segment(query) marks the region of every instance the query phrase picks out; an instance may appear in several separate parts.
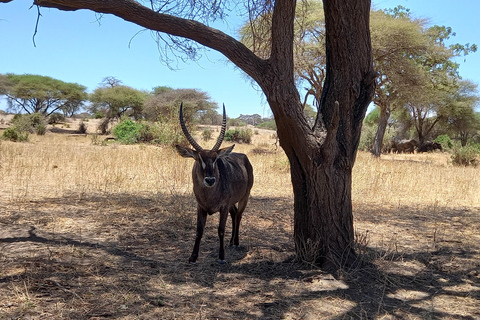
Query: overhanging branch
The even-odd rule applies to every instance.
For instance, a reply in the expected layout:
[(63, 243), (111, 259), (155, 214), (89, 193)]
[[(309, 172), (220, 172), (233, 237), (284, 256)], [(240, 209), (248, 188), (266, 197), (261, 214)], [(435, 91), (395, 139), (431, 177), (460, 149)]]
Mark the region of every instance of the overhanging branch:
[[(243, 44), (232, 37), (216, 29), (209, 27), (202, 23), (192, 20), (185, 19), (155, 11), (142, 5), (138, 1), (128, 0), (34, 0), (34, 4), (44, 7), (55, 8), (68, 11), (73, 11), (81, 9), (85, 9), (100, 13), (111, 14), (130, 22), (151, 30), (189, 39), (215, 50), (223, 54), (236, 65), (258, 82), (259, 78), (263, 75), (267, 66), (265, 61), (259, 58)], [(8, 0), (0, 0), (4, 2)]]

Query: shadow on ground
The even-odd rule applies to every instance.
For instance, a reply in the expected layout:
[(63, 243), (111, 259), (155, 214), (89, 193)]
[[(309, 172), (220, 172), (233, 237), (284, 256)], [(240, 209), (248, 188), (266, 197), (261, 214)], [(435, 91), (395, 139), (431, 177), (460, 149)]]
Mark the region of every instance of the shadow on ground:
[[(479, 247), (457, 237), (459, 242), (435, 242), (435, 246), (397, 246), (396, 250), (367, 243), (361, 248), (363, 267), (333, 276), (320, 270), (295, 262), (292, 236), (292, 198), (252, 198), (242, 222), (240, 249), (227, 248), (227, 265), (217, 265), (218, 242), (216, 232), (219, 215), (209, 216), (198, 265), (185, 263), (193, 246), (195, 222), (194, 215), (195, 202), (191, 195), (156, 194), (152, 195), (115, 194), (103, 195), (72, 194), (68, 196), (0, 206), (0, 308), (2, 319), (32, 318), (67, 319), (179, 319), (369, 319), (378, 318), (401, 319), (418, 318), (441, 319), (479, 319), (480, 302)], [(407, 229), (398, 239), (424, 233), (428, 221), (448, 218), (449, 208), (436, 208), (436, 214), (405, 207), (373, 213), (369, 208), (357, 208), (357, 225), (362, 229), (371, 224)], [(409, 213), (399, 217), (399, 211)], [(472, 213), (463, 211), (470, 218)]]

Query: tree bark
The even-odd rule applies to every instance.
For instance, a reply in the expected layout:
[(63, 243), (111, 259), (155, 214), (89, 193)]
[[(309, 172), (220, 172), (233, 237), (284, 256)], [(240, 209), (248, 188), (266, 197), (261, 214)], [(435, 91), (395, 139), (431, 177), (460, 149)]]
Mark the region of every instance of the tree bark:
[(373, 96), (375, 85), (371, 50), (369, 26), (370, 0), (324, 0), (326, 27), (326, 77), (315, 125), (312, 129), (304, 115), (299, 93), (295, 85), (293, 57), (294, 23), (296, 0), (276, 0), (272, 17), (272, 45), (270, 58), (265, 60), (256, 56), (245, 46), (230, 36), (195, 21), (178, 18), (153, 11), (132, 0), (35, 0), (35, 4), (67, 10), (88, 9), (98, 12), (112, 14), (149, 29), (191, 39), (222, 53), (257, 82), (264, 92), (275, 118), (280, 143), (291, 163), (291, 176), (294, 194), (294, 235), (297, 254), (303, 261), (323, 263), (336, 268), (355, 265), (354, 236), (351, 196), (352, 170), (359, 142), (362, 123), (367, 108)]

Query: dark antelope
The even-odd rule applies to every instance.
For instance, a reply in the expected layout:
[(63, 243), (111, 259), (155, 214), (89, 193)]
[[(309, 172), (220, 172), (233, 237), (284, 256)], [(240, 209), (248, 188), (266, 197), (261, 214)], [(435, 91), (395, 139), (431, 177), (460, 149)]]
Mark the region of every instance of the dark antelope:
[(187, 130), (183, 117), (183, 102), (180, 107), (180, 122), (184, 135), (195, 150), (177, 145), (176, 149), (182, 157), (189, 157), (195, 160), (192, 172), (193, 184), (193, 189), (197, 202), (197, 227), (195, 243), (189, 262), (195, 263), (198, 257), (200, 244), (207, 218), (207, 214), (220, 213), (218, 232), (220, 243), (218, 263), (225, 263), (224, 235), (227, 218), (230, 211), (232, 222), (232, 237), (229, 244), (239, 246), (239, 227), (243, 212), (247, 204), (253, 183), (253, 168), (246, 155), (232, 152), (234, 145), (220, 149), (224, 137), (226, 126), (226, 119), (225, 106), (223, 106), (223, 121), (221, 131), (216, 143), (211, 150), (204, 150), (194, 139)]

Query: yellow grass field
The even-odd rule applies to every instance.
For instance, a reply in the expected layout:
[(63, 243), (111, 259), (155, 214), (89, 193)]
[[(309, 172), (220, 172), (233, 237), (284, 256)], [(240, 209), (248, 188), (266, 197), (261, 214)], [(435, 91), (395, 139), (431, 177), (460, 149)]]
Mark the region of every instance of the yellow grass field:
[[(353, 203), (358, 252), (364, 263), (362, 267), (332, 275), (294, 260), (293, 227), (293, 201), (288, 162), (284, 154), (276, 149), (270, 131), (258, 130), (251, 145), (237, 145), (234, 150), (248, 154), (255, 170), (255, 182), (240, 230), (240, 249), (226, 248), (227, 265), (217, 265), (218, 240), (217, 235), (218, 215), (209, 216), (198, 263), (193, 265), (186, 263), (194, 242), (196, 220), (191, 178), (193, 160), (181, 158), (172, 148), (144, 145), (94, 144), (93, 136), (51, 133), (41, 136), (32, 135), (28, 143), (0, 142), (0, 319), (480, 319), (480, 168), (451, 166), (448, 153), (401, 155), (384, 155), (380, 161), (360, 151), (354, 168)], [(230, 221), (227, 226), (227, 239), (230, 232)]]

